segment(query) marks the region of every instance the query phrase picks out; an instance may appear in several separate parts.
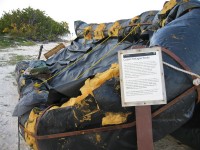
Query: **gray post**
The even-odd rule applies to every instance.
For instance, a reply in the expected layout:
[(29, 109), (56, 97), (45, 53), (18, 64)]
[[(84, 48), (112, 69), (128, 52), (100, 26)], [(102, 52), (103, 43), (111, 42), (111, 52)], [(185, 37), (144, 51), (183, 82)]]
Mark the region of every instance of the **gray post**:
[(39, 61), (40, 59), (43, 47), (43, 45), (41, 45), (40, 48), (38, 58)]

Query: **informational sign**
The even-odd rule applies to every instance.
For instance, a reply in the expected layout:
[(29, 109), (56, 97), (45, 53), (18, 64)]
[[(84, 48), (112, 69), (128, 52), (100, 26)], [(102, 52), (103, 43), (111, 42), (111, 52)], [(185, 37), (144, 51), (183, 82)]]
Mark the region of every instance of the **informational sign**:
[(163, 65), (162, 61), (161, 48), (157, 47), (152, 48), (134, 49), (120, 51), (118, 52), (118, 56), (120, 67), (120, 80), (121, 90), (122, 102), (122, 106), (134, 106), (149, 105), (166, 104), (166, 94), (164, 78)]

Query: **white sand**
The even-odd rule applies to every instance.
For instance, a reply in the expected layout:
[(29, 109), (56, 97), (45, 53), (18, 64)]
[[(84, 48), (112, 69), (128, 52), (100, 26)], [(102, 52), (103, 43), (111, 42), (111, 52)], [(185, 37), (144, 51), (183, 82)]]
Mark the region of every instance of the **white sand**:
[[(10, 60), (13, 55), (27, 55), (34, 56), (33, 58), (37, 59), (38, 53), (39, 53), (39, 49), (41, 44), (33, 46), (26, 46), (14, 48), (0, 49), (0, 150), (17, 150), (18, 148), (18, 134), (17, 117), (12, 117), (12, 113), (16, 104), (17, 104), (19, 98), (17, 90), (17, 85), (13, 74), (14, 72), (15, 66), (13, 65), (9, 65), (11, 60)], [(44, 47), (43, 52), (47, 51), (51, 49), (57, 45), (57, 43), (51, 43), (47, 44), (43, 44)], [(20, 146), (21, 150), (28, 150), (30, 149), (23, 140), (21, 140), (21, 144)]]
[[(31, 46), (26, 46), (14, 48), (0, 49), (0, 150), (17, 150), (18, 148), (17, 121), (17, 117), (12, 117), (12, 113), (16, 104), (17, 104), (19, 96), (18, 95), (17, 89), (17, 85), (15, 80), (13, 74), (15, 67), (14, 65), (9, 65), (10, 58), (14, 55), (26, 55), (31, 56), (36, 59), (38, 55), (40, 46), (42, 44), (37, 44), (39, 45)], [(190, 150), (192, 149), (182, 144), (170, 136), (169, 135), (167, 136), (161, 140), (155, 143), (155, 150)], [(44, 46), (43, 53), (51, 49), (57, 45), (57, 43), (51, 43), (42, 45)], [(22, 138), (21, 142), (20, 147), (21, 150), (29, 150), (30, 148), (26, 144)]]

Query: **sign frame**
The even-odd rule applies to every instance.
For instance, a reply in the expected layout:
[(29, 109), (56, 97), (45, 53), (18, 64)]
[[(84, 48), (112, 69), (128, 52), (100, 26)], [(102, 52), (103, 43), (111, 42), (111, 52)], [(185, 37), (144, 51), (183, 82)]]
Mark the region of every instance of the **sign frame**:
[[(163, 68), (162, 57), (161, 48), (159, 47), (155, 47), (151, 48), (142, 48), (126, 50), (120, 50), (118, 53), (118, 58), (120, 70), (120, 79), (121, 95), (121, 99), (122, 105), (123, 107), (136, 106), (153, 105), (167, 104), (166, 91), (165, 87), (164, 72)], [(162, 94), (160, 93), (162, 95), (162, 99), (156, 100), (149, 100), (147, 97), (146, 100), (134, 100), (133, 98), (132, 102), (128, 102), (126, 101), (125, 90), (125, 86), (124, 84), (125, 80), (125, 76), (123, 73), (123, 59), (122, 59), (124, 55), (134, 54), (138, 55), (137, 54), (147, 53), (151, 53), (152, 52), (156, 52), (156, 57), (158, 57), (159, 61), (160, 62), (156, 64), (159, 65), (159, 70), (158, 75), (159, 73), (159, 78), (161, 78), (160, 86), (161, 88)]]

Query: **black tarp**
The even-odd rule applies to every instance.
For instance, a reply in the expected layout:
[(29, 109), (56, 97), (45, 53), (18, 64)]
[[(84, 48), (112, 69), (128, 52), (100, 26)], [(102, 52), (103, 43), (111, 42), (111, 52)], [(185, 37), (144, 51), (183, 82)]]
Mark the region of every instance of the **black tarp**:
[(189, 119), (189, 122), (180, 127), (180, 128), (171, 134), (174, 137), (183, 143), (187, 145), (188, 145), (196, 150), (199, 150), (200, 148), (200, 120), (199, 122), (200, 118), (200, 105), (198, 104), (195, 108), (193, 115), (191, 119), (190, 121)]
[[(199, 63), (200, 65), (200, 51), (198, 50), (200, 46), (200, 36), (199, 32), (200, 26), (200, 1), (194, 1), (187, 2), (181, 2), (176, 5), (164, 15), (161, 15), (155, 11), (144, 13), (140, 15), (140, 19), (133, 23), (143, 23), (146, 21), (151, 23), (153, 21), (152, 25), (141, 26), (123, 42), (119, 46), (108, 53), (113, 47), (131, 31), (134, 27), (124, 28), (120, 33), (119, 37), (112, 37), (102, 44), (99, 44), (105, 39), (99, 40), (86, 40), (81, 36), (77, 37), (70, 45), (45, 62), (53, 75), (64, 69), (66, 70), (48, 82), (51, 87), (48, 102), (50, 104), (54, 103), (60, 105), (71, 97), (79, 96), (80, 92), (79, 90), (87, 78), (91, 78), (96, 74), (104, 71), (108, 69), (112, 63), (117, 63), (117, 51), (127, 49), (133, 46), (141, 45), (150, 47), (159, 46), (167, 48), (181, 58), (191, 69), (195, 73), (200, 74)], [(122, 108), (119, 89), (115, 86), (120, 84), (117, 79), (113, 78), (105, 83), (94, 91), (94, 97), (89, 96), (83, 101), (88, 102), (88, 108), (91, 112), (99, 106), (100, 110), (93, 114), (90, 121), (79, 122), (84, 115), (84, 111), (80, 111), (85, 108), (77, 106), (72, 106), (64, 108), (53, 109), (46, 112), (38, 124), (37, 135), (46, 135), (93, 128), (97, 127), (101, 127), (101, 120), (105, 113), (110, 111), (115, 112), (132, 112), (127, 122), (134, 121), (134, 107)], [(106, 149), (110, 150), (117, 149), (136, 149), (135, 128), (129, 128), (118, 130), (98, 133), (102, 136), (102, 141), (98, 143), (98, 141), (95, 137), (97, 133), (62, 138), (43, 140), (39, 140), (39, 147), (42, 149), (80, 149), (81, 146), (85, 149)], [(192, 118), (197, 98), (197, 92), (195, 91), (183, 98), (177, 103), (153, 119), (153, 129), (154, 141), (158, 140), (166, 135), (175, 131)], [(184, 73), (175, 70), (168, 67), (164, 66), (167, 99), (168, 103), (181, 94), (192, 86), (192, 78)], [(162, 53), (164, 61), (180, 68), (176, 61), (164, 53)], [(76, 33), (80, 34), (83, 28), (89, 25), (79, 20), (76, 24)], [(121, 20), (120, 23), (126, 25), (130, 24), (130, 20)], [(158, 110), (162, 105), (152, 106), (152, 111)], [(161, 27), (161, 22), (166, 18), (165, 26)], [(71, 67), (65, 68), (75, 61)], [(85, 74), (76, 80), (83, 72)], [(78, 118), (74, 117), (74, 112), (77, 114)], [(76, 62), (81, 56), (83, 58)], [(108, 26), (112, 26), (109, 22)], [(95, 23), (94, 27), (98, 26)]]
[[(181, 4), (176, 6), (171, 10), (166, 18), (167, 18), (165, 27), (160, 29), (155, 33), (151, 39), (151, 46), (156, 46), (158, 45), (170, 49), (186, 63), (195, 74), (200, 74), (200, 70), (199, 66), (200, 60), (199, 61), (200, 55), (199, 47), (200, 41), (200, 35), (198, 31), (200, 28), (200, 5), (199, 1), (192, 1), (190, 2)], [(200, 120), (199, 113), (199, 105), (197, 105), (194, 112), (196, 96), (192, 94), (190, 95), (192, 96), (184, 98), (189, 102), (193, 102), (194, 103), (187, 104), (182, 101), (180, 102), (181, 108), (176, 107), (176, 114), (181, 112), (182, 116), (185, 116), (187, 122), (189, 118), (191, 120), (187, 124), (181, 121), (181, 117), (178, 115), (177, 120), (176, 118), (178, 124), (180, 128), (171, 134), (183, 143), (188, 145), (195, 149), (200, 149), (200, 131), (199, 118)], [(168, 71), (172, 69), (167, 68), (169, 70), (165, 70), (165, 79), (173, 80), (175, 82), (169, 82), (172, 84), (166, 84), (166, 88), (168, 92), (167, 95), (175, 95), (177, 91), (176, 89), (180, 86), (179, 91), (187, 89), (191, 79), (185, 75), (185, 77), (178, 75), (176, 71)], [(181, 67), (172, 61), (170, 63), (179, 67)], [(164, 61), (167, 61), (164, 56)], [(185, 124), (186, 125), (180, 126), (181, 124)], [(174, 114), (173, 117), (176, 115)]]

